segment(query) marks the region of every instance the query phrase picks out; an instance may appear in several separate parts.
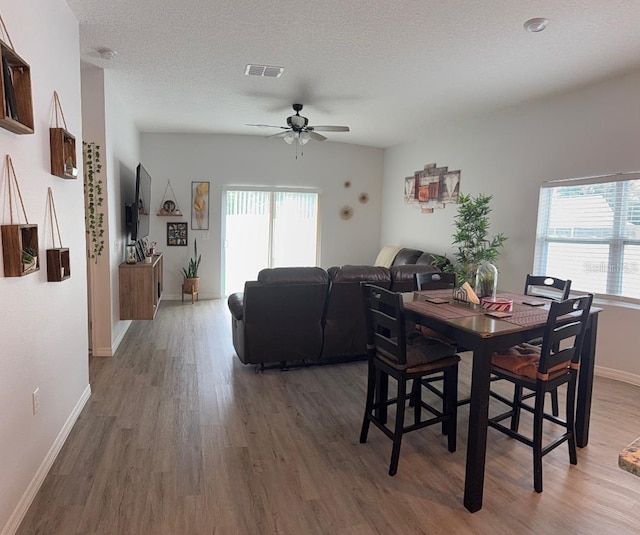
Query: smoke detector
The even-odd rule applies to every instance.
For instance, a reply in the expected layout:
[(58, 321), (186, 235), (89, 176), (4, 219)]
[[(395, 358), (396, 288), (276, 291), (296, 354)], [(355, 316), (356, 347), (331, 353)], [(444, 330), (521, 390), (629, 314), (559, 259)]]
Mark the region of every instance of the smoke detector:
[(101, 58), (107, 60), (111, 60), (117, 56), (117, 51), (114, 50), (109, 48), (101, 48), (97, 50), (97, 51)]

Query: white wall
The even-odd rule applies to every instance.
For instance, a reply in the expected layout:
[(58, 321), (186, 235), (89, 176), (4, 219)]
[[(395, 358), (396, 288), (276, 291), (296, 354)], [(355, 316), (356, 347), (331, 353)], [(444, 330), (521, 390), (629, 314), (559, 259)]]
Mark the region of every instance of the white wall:
[[(221, 260), (221, 224), (222, 188), (226, 185), (291, 186), (321, 188), (321, 267), (348, 264), (369, 264), (374, 261), (380, 245), (380, 212), (383, 150), (329, 142), (310, 142), (304, 149), (304, 155), (295, 160), (295, 147), (278, 140), (269, 140), (256, 136), (161, 134), (146, 134), (142, 133), (142, 162), (152, 177), (152, 207), (158, 208), (169, 179), (184, 217), (179, 219), (155, 216), (151, 217), (151, 237), (164, 253), (165, 298), (179, 299), (182, 280), (179, 271), (193, 254), (193, 239), (197, 237), (199, 250), (202, 254), (200, 297), (220, 297)], [(210, 231), (193, 231), (190, 223), (191, 181), (210, 181)], [(166, 247), (166, 225), (168, 221), (189, 221), (189, 247)], [(346, 222), (339, 217), (340, 208), (345, 205), (354, 207), (354, 216)], [(365, 191), (371, 200), (365, 204), (359, 203), (358, 196)], [(352, 185), (348, 189), (343, 186), (348, 179)]]
[[(538, 194), (541, 183), (546, 180), (640, 170), (640, 153), (638, 147), (640, 71), (581, 90), (516, 107), (462, 124), (429, 128), (422, 139), (389, 149), (385, 153), (383, 193), (382, 243), (400, 243), (434, 251), (452, 253), (451, 238), (456, 206), (450, 205), (432, 214), (423, 214), (403, 202), (404, 178), (430, 161), (454, 169), (461, 169), (461, 189), (463, 193), (494, 195), (491, 233), (504, 232), (509, 238), (499, 261), (499, 286), (507, 290), (521, 290), (525, 276), (532, 270), (535, 239)], [(640, 347), (640, 333), (635, 327), (640, 320), (640, 310), (606, 305), (600, 320), (597, 354), (598, 372), (640, 384), (640, 361), (629, 348)]]
[(97, 263), (91, 261), (89, 275), (93, 297), (91, 301), (93, 326), (92, 354), (98, 356), (112, 356), (130, 324), (129, 320), (121, 321), (119, 317), (119, 291), (118, 266), (123, 261), (127, 236), (124, 219), (124, 203), (133, 201), (135, 186), (135, 168), (139, 161), (140, 135), (110, 79), (109, 72), (91, 65), (82, 64), (82, 106), (85, 141), (94, 142), (100, 147), (102, 169), (98, 177), (103, 183), (104, 240), (105, 248)]
[[(81, 159), (82, 124), (81, 120), (78, 24), (63, 0), (50, 0), (46, 2), (16, 2), (12, 0), (0, 0), (0, 10), (18, 54), (30, 65), (35, 125), (35, 135), (17, 135), (0, 128), (1, 185), (0, 192), (0, 216), (2, 224), (10, 223), (7, 208), (5, 155), (10, 154), (13, 160), (30, 223), (38, 224), (40, 271), (21, 278), (0, 278), (0, 301), (3, 310), (0, 325), (0, 497), (0, 531), (5, 534), (15, 529), (71, 424), (89, 394), (85, 244), (83, 194), (82, 180), (63, 180), (50, 174), (49, 130), (55, 89), (59, 94), (69, 131), (76, 136), (79, 163)], [(63, 244), (70, 249), (71, 278), (62, 282), (47, 282), (45, 250), (52, 247), (47, 207), (47, 187), (52, 187)], [(32, 415), (32, 391), (40, 389), (40, 412)]]

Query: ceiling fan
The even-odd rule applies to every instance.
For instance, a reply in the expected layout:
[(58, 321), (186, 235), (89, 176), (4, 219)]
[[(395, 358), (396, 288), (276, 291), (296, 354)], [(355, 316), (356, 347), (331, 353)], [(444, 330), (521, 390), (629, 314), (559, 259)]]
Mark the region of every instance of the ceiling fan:
[(247, 126), (253, 126), (267, 128), (277, 128), (285, 130), (266, 137), (281, 137), (289, 144), (296, 142), (302, 146), (312, 139), (319, 141), (323, 141), (328, 138), (316, 132), (350, 132), (349, 126), (333, 126), (329, 125), (313, 126), (308, 124), (308, 118), (299, 115), (303, 108), (303, 104), (293, 104), (293, 109), (296, 113), (294, 115), (287, 117), (287, 126), (279, 126), (260, 124), (247, 124)]

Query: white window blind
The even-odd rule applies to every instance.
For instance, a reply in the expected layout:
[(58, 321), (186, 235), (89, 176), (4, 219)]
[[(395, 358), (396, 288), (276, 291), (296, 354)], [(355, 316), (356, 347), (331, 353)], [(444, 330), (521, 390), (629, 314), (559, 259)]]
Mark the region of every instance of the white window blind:
[(603, 295), (620, 296), (640, 300), (640, 173), (547, 182), (540, 188), (534, 271), (537, 274), (572, 280), (572, 292), (590, 292)]

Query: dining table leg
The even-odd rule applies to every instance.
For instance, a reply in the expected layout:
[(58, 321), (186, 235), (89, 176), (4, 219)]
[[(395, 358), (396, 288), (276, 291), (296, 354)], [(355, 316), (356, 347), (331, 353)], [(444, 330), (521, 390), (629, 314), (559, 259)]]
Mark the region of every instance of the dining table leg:
[(577, 446), (581, 448), (586, 446), (588, 442), (591, 403), (595, 361), (595, 354), (598, 314), (591, 314), (589, 320), (583, 343), (578, 380), (575, 427)]
[(491, 360), (492, 351), (485, 343), (474, 349), (472, 369), (471, 396), (470, 403), (464, 498), (464, 505), (471, 512), (476, 512), (482, 508), (486, 450), (490, 382)]

